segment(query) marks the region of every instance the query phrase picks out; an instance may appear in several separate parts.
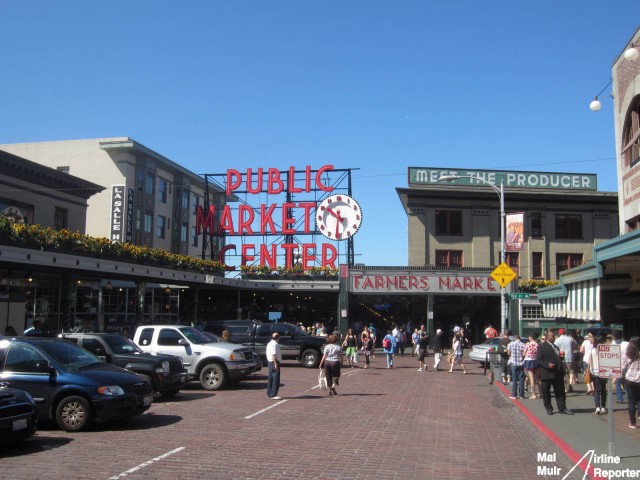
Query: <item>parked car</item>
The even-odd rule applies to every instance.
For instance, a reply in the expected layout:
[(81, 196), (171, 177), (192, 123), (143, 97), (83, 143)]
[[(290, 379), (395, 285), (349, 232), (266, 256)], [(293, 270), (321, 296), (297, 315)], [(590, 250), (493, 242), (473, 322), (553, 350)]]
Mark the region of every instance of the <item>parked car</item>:
[(198, 330), (190, 326), (172, 325), (145, 325), (138, 328), (134, 335), (134, 342), (145, 352), (170, 354), (180, 356), (187, 371), (190, 380), (194, 379), (199, 380), (203, 388), (207, 390), (217, 390), (223, 388), (229, 384), (238, 382), (252, 373), (259, 371), (262, 367), (262, 363), (259, 357), (252, 348), (227, 342), (218, 342), (208, 337)]
[[(484, 365), (486, 361), (486, 355), (489, 350), (496, 348), (500, 345), (501, 338), (497, 337), (495, 338), (489, 339), (482, 343), (474, 345), (468, 354), (468, 358), (473, 361)], [(521, 338), (521, 342), (526, 343), (526, 340), (522, 339)], [(510, 337), (510, 340), (513, 340), (513, 337)]]
[(70, 341), (89, 351), (104, 361), (136, 373), (148, 381), (154, 392), (158, 392), (164, 396), (174, 396), (187, 383), (187, 372), (183, 365), (181, 356), (145, 353), (132, 341), (125, 336), (115, 333), (64, 333), (59, 336)]
[(319, 364), (326, 341), (325, 337), (309, 335), (298, 326), (287, 323), (262, 322), (257, 320), (215, 320), (206, 322), (205, 330), (209, 331), (217, 335), (221, 335), (223, 330), (229, 331), (231, 341), (255, 348), (265, 362), (266, 356), (266, 345), (272, 338), (273, 333), (278, 333), (280, 337), (279, 343), (283, 359), (295, 359), (301, 362), (305, 367), (316, 368)]
[(27, 391), (35, 400), (40, 420), (55, 420), (59, 427), (67, 431), (78, 431), (86, 428), (95, 420), (109, 420), (133, 417), (149, 409), (152, 403), (153, 391), (148, 382), (137, 374), (107, 363), (85, 350), (65, 340), (31, 337), (0, 339), (0, 382), (10, 387)]
[(32, 396), (27, 392), (23, 390), (3, 387), (0, 383), (0, 444), (8, 444), (18, 442), (30, 437), (36, 432), (37, 426), (37, 411), (36, 404)]

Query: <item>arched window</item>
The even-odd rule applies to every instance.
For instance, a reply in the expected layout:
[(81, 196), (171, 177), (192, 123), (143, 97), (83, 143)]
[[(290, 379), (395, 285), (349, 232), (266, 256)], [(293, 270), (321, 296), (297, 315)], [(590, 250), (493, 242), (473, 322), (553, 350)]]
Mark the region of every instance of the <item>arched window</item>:
[(627, 168), (633, 167), (640, 162), (640, 97), (637, 97), (632, 103), (629, 109), (623, 130), (622, 139), (622, 151), (624, 166)]

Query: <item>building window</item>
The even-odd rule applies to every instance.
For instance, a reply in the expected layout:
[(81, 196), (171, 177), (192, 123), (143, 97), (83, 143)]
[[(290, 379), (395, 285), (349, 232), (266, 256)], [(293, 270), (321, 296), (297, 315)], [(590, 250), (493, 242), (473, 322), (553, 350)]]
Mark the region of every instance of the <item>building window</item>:
[(185, 190), (182, 190), (181, 197), (181, 206), (184, 210), (188, 210), (189, 208), (189, 192)]
[(156, 232), (156, 236), (159, 238), (164, 239), (165, 237), (166, 219), (163, 215), (158, 215), (157, 219)]
[(560, 279), (559, 278), (560, 273), (571, 268), (577, 267), (583, 263), (583, 254), (571, 254), (557, 253), (556, 256), (556, 278)]
[(185, 244), (188, 240), (188, 224), (184, 223), (181, 225), (180, 240), (181, 242), (185, 242)]
[(450, 210), (440, 210), (435, 212), (436, 218), (436, 235), (462, 235), (462, 211)]
[(54, 228), (57, 230), (68, 229), (68, 210), (64, 208), (58, 207), (54, 207)]
[(583, 239), (582, 230), (582, 216), (579, 214), (556, 214), (555, 217), (556, 238), (561, 239)]
[(167, 203), (168, 185), (168, 181), (164, 179), (159, 179), (158, 186), (159, 197), (160, 202), (165, 203)]
[(462, 251), (458, 250), (436, 250), (436, 266), (447, 267), (462, 267)]
[(543, 269), (543, 252), (532, 252), (532, 278), (544, 278)]
[(510, 268), (517, 274), (515, 275), (519, 275), (519, 253), (517, 252), (506, 252), (505, 261)]
[(146, 193), (150, 195), (154, 194), (155, 180), (155, 176), (151, 173), (147, 173), (146, 175), (145, 188), (145, 193)]
[(625, 167), (629, 168), (634, 166), (640, 162), (640, 100), (636, 100), (630, 107), (626, 118), (622, 136), (622, 154)]
[(147, 213), (145, 213), (144, 218), (144, 232), (147, 233), (151, 233), (153, 228), (152, 215)]
[(190, 228), (192, 229), (191, 230), (192, 246), (197, 247), (198, 245), (198, 236), (196, 233), (196, 227), (194, 226)]
[(525, 320), (544, 319), (543, 309), (542, 305), (538, 306), (527, 305), (522, 307), (522, 319)]
[(532, 238), (543, 238), (542, 223), (542, 214), (538, 212), (534, 212), (530, 214), (530, 230)]
[(197, 212), (197, 208), (199, 205), (200, 197), (196, 196), (198, 195), (193, 195), (192, 200), (193, 210), (192, 214), (193, 213), (195, 216)]

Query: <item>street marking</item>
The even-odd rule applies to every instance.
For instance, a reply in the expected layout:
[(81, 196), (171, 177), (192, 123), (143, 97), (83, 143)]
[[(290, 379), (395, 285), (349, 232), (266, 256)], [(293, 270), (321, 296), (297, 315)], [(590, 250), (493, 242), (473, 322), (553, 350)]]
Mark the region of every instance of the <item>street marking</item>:
[(169, 456), (179, 452), (187, 447), (179, 447), (173, 450), (172, 450), (150, 460), (132, 468), (115, 476), (109, 478), (109, 480), (117, 480), (137, 471), (152, 464)]
[[(253, 413), (249, 415), (244, 417), (244, 419), (250, 419), (261, 414), (266, 412), (275, 407), (288, 401), (288, 399), (284, 399), (277, 402), (270, 406)], [(319, 388), (319, 385), (316, 385), (292, 397), (293, 398), (303, 395), (308, 392), (315, 389)], [(341, 376), (346, 376), (359, 373), (358, 371), (354, 369)]]
[(272, 405), (268, 407), (258, 411), (250, 415), (243, 417), (246, 419), (250, 419), (271, 409), (279, 405), (288, 401), (289, 400), (285, 399), (280, 401), (279, 401)]

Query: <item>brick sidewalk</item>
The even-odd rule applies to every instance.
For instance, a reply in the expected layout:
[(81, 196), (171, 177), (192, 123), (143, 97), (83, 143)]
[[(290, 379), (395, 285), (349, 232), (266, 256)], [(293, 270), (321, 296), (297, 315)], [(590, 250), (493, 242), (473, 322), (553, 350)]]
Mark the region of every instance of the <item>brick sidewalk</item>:
[[(170, 401), (158, 400), (147, 414), (130, 421), (98, 426), (90, 431), (71, 435), (46, 425), (34, 438), (23, 445), (0, 453), (3, 476), (14, 479), (172, 479), (433, 479), (466, 479), (563, 478), (557, 475), (539, 476), (539, 467), (558, 467), (564, 476), (574, 463), (535, 427), (496, 385), (490, 385), (477, 366), (468, 363), (469, 374), (428, 371), (418, 373), (416, 357), (395, 358), (393, 369), (386, 369), (384, 355), (377, 355), (370, 370), (344, 368), (337, 397), (332, 397), (316, 388), (317, 372), (287, 361), (282, 374), (284, 400), (276, 402), (266, 398), (266, 371), (230, 390), (213, 393), (202, 391), (196, 383)], [(557, 456), (554, 462), (539, 462), (538, 453)], [(582, 478), (581, 473), (567, 478)]]

